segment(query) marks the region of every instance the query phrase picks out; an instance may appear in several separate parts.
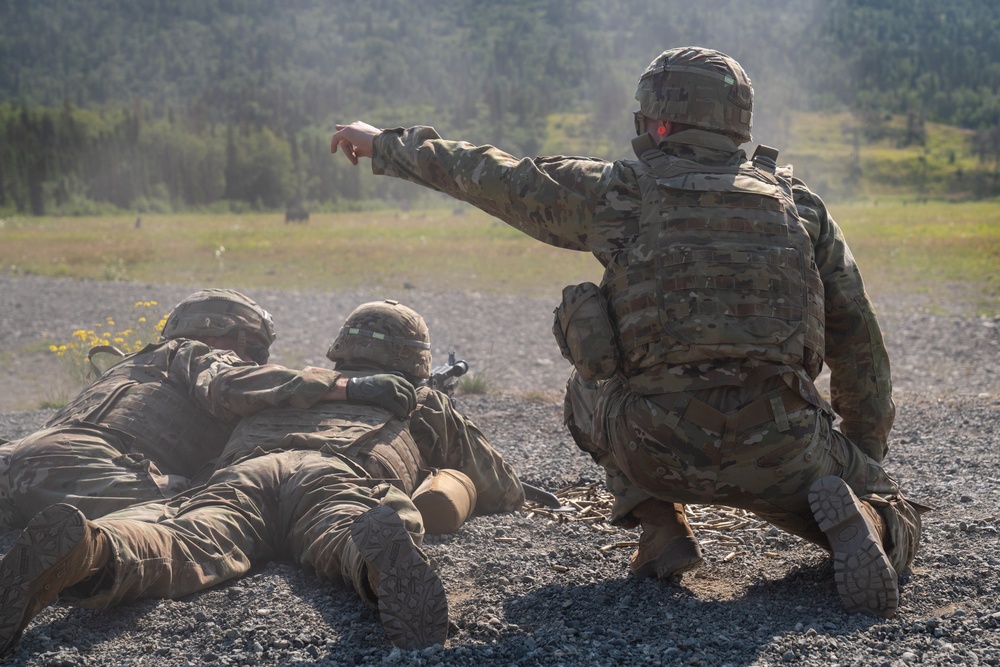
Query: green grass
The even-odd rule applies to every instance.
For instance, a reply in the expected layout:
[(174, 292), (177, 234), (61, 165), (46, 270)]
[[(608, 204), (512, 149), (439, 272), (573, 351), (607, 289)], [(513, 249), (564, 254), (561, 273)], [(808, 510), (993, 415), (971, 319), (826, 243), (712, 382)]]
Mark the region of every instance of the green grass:
[(143, 215), (141, 228), (135, 229), (133, 217), (101, 218), (20, 218), (7, 221), (0, 230), (0, 265), (4, 270), (47, 275), (189, 284), (222, 284), (257, 287), (337, 289), (364, 286), (401, 287), (404, 283), (430, 289), (458, 289), (491, 293), (550, 293), (567, 283), (600, 277), (600, 266), (591, 255), (548, 247), (477, 211), (455, 216), (451, 211), (424, 211), (412, 213), (314, 214), (307, 225), (285, 225), (280, 215)]
[[(793, 116), (789, 145), (782, 150), (780, 162), (794, 164), (796, 175), (801, 177), (829, 201), (838, 200), (891, 198), (895, 199), (958, 198), (967, 196), (969, 187), (965, 180), (968, 174), (985, 169), (971, 151), (972, 131), (933, 123), (925, 123), (926, 144), (900, 147), (898, 140), (905, 127), (905, 119), (897, 116), (886, 119), (882, 126), (884, 136), (855, 144), (855, 129), (860, 129), (859, 120), (849, 113), (831, 114), (803, 113)], [(860, 169), (852, 179), (852, 171), (855, 167)]]
[(457, 393), (461, 394), (478, 395), (482, 395), (491, 393), (495, 391), (497, 386), (495, 380), (488, 374), (474, 372), (466, 376), (463, 376), (460, 380), (457, 387)]
[(945, 300), (954, 287), (976, 299), (978, 312), (987, 315), (1000, 315), (1000, 202), (960, 203), (930, 202), (926, 203), (856, 203), (836, 206), (832, 210), (843, 230), (867, 283), (881, 290), (918, 292)]
[[(278, 215), (192, 215), (144, 216), (141, 229), (135, 229), (131, 218), (57, 218), (8, 220), (0, 230), (0, 265), (4, 270), (58, 276), (200, 285), (310, 289), (340, 289), (364, 286), (397, 289), (407, 283), (427, 289), (475, 291), (497, 294), (557, 295), (564, 284), (600, 278), (600, 267), (592, 255), (548, 247), (479, 212), (457, 216), (449, 212), (428, 211), (415, 213), (339, 214), (314, 215), (308, 225), (285, 225)], [(1000, 202), (948, 203), (911, 203), (882, 201), (831, 204), (832, 213), (843, 229), (870, 287), (877, 291), (912, 291), (945, 298), (956, 284), (975, 296), (979, 313), (1000, 314)]]

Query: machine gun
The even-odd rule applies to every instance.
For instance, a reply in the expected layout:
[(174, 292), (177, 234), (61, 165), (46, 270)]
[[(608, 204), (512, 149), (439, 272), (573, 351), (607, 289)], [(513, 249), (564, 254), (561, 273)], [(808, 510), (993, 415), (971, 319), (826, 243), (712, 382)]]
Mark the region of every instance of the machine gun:
[(454, 351), (450, 351), (447, 365), (435, 366), (432, 370), (429, 379), (423, 383), (431, 388), (446, 394), (452, 396), (459, 383), (461, 377), (469, 370), (469, 366), (467, 362), (463, 360), (456, 360)]

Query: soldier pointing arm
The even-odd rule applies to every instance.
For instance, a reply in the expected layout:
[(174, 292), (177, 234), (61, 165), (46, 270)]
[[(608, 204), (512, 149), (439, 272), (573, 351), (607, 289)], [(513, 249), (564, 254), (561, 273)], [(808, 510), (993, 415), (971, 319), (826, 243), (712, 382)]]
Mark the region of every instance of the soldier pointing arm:
[[(548, 245), (592, 253), (606, 269), (601, 284), (568, 287), (554, 329), (575, 369), (566, 389), (566, 423), (577, 443), (604, 468), (615, 500), (612, 522), (644, 531), (631, 563), (634, 574), (668, 579), (700, 564), (701, 551), (685, 518), (682, 502), (741, 507), (832, 552), (841, 599), (848, 610), (891, 617), (899, 602), (897, 575), (912, 563), (920, 536), (919, 511), (881, 467), (894, 414), (888, 359), (875, 313), (843, 234), (818, 196), (776, 163), (777, 151), (761, 146), (750, 159), (740, 147), (751, 139), (753, 91), (749, 77), (736, 60), (714, 50), (685, 46), (664, 51), (641, 73), (636, 92), (634, 159), (613, 161), (568, 157), (517, 158), (495, 147), (445, 140), (429, 127), (382, 130), (362, 122), (337, 126), (330, 150), (343, 152), (353, 164), (371, 157), (373, 172), (411, 181), (467, 202)], [(832, 406), (819, 394), (814, 383), (825, 362), (832, 369)], [(831, 426), (836, 414), (844, 418), (840, 431)]]

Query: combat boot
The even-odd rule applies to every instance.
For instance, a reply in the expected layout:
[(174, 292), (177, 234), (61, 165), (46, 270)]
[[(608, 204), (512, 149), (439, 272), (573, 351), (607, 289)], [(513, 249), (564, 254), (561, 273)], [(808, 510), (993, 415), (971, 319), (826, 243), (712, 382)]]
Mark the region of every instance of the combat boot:
[(38, 513), (27, 525), (0, 564), (0, 655), (5, 655), (14, 647), (24, 630), (35, 616), (56, 600), (61, 591), (101, 571), (110, 561), (111, 548), (106, 535), (74, 507), (66, 504), (55, 504)]
[(352, 539), (365, 561), (367, 572), (367, 580), (377, 597), (379, 616), (387, 636), (393, 645), (405, 649), (416, 649), (445, 643), (449, 625), (448, 603), (442, 582), (426, 556), (413, 542), (399, 515), (388, 506), (379, 506), (359, 516), (351, 526)]
[(652, 498), (642, 502), (632, 510), (632, 515), (639, 520), (642, 530), (638, 547), (631, 557), (630, 568), (636, 576), (668, 580), (700, 567), (703, 561), (700, 545), (686, 519), (683, 505)]
[(899, 601), (899, 595), (897, 575), (883, 547), (885, 532), (884, 523), (876, 509), (858, 498), (844, 480), (835, 476), (826, 476), (811, 484), (808, 497), (814, 517), (827, 537), (834, 561), (835, 578), (839, 595), (846, 610), (851, 613), (860, 612), (886, 618), (895, 615)]

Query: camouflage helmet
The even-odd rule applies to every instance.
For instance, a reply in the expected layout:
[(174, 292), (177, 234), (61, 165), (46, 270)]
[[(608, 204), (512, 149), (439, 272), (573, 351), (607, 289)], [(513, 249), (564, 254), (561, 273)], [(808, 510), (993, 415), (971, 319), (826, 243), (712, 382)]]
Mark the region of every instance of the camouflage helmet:
[(209, 337), (223, 337), (235, 333), (238, 337), (238, 353), (245, 354), (260, 364), (267, 361), (269, 347), (276, 337), (271, 315), (253, 300), (234, 290), (209, 288), (194, 293), (179, 302), (168, 316), (161, 333), (163, 339), (185, 338), (202, 339)]
[(641, 114), (649, 118), (675, 122), (729, 135), (741, 143), (751, 140), (753, 91), (750, 79), (737, 61), (718, 51), (697, 47), (682, 47), (665, 51), (651, 62), (639, 79), (635, 99), (639, 102)]
[(430, 336), (426, 323), (420, 314), (394, 300), (387, 299), (360, 305), (348, 317), (326, 355), (338, 367), (355, 364), (376, 366), (389, 371), (397, 371), (421, 380), (429, 379), (431, 370)]

